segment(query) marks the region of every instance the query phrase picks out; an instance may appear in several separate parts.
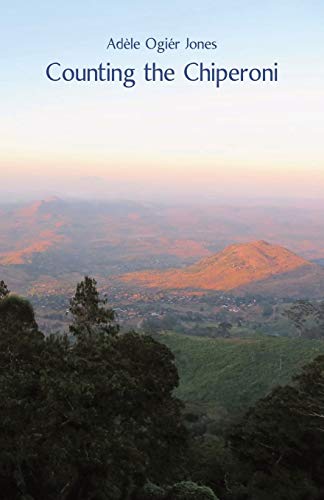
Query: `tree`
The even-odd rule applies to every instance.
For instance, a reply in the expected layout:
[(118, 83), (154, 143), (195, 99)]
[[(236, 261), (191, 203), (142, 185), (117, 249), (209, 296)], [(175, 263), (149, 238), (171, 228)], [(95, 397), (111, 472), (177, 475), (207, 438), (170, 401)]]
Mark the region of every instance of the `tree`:
[(298, 332), (298, 336), (311, 339), (320, 339), (324, 337), (324, 302), (316, 303), (312, 303), (308, 301), (302, 300), (293, 304), (289, 309), (285, 311), (285, 314), (293, 323)]
[(324, 437), (322, 420), (324, 405), (324, 356), (321, 356), (304, 368), (303, 372), (295, 379), (293, 384), (274, 389), (269, 395), (258, 402), (246, 415), (241, 422), (230, 435), (230, 446), (238, 461), (236, 471), (233, 490), (238, 483), (240, 494), (236, 498), (255, 500), (265, 500), (275, 498), (279, 500), (302, 500), (306, 499), (317, 500), (323, 499), (324, 487), (324, 480), (322, 472), (324, 467)]
[(182, 481), (184, 482), (177, 483), (169, 487), (163, 488), (151, 483), (147, 483), (144, 488), (139, 500), (218, 500), (216, 496), (209, 487), (199, 485), (191, 481)]
[[(28, 488), (26, 484), (25, 464), (32, 461), (34, 452), (33, 446), (36, 429), (33, 424), (37, 421), (37, 415), (39, 399), (39, 366), (42, 356), (44, 337), (38, 330), (32, 306), (28, 301), (19, 297), (7, 294), (0, 302), (0, 418), (1, 422), (0, 431), (0, 481), (1, 495), (4, 500), (10, 500), (24, 497), (27, 493)], [(32, 477), (27, 481), (34, 482)]]
[(18, 334), (19, 336), (39, 333), (37, 323), (36, 324), (34, 309), (29, 301), (16, 295), (12, 295), (6, 294), (0, 301), (0, 332), (2, 336), (6, 334), (12, 336), (12, 341)]
[(316, 314), (316, 309), (314, 305), (310, 302), (306, 300), (299, 300), (294, 303), (289, 309), (285, 311), (285, 314), (293, 323), (298, 332), (299, 338), (305, 334), (305, 329), (308, 318), (315, 318)]
[(232, 324), (228, 322), (222, 322), (218, 325), (217, 332), (217, 336), (220, 336), (224, 338), (229, 338), (230, 336), (230, 332), (232, 328)]
[(268, 303), (270, 304), (265, 304), (263, 307), (262, 316), (265, 318), (270, 318), (273, 314), (273, 308), (272, 304)]
[(225, 439), (219, 435), (221, 431), (218, 428), (218, 437), (207, 433), (203, 436), (196, 437), (191, 440), (189, 454), (188, 467), (189, 477), (196, 483), (205, 485), (211, 488), (213, 492), (223, 499), (226, 495), (226, 475), (231, 465), (232, 459), (230, 451), (226, 444)]
[(96, 334), (104, 334), (115, 335), (119, 332), (119, 327), (116, 322), (116, 317), (115, 312), (111, 309), (106, 307), (107, 300), (100, 298), (97, 288), (97, 283), (95, 279), (86, 276), (77, 286), (75, 294), (70, 301), (70, 310), (73, 320), (70, 326), (70, 332), (75, 335), (86, 335), (91, 337)]
[[(110, 334), (110, 323), (115, 316), (102, 307), (93, 279), (78, 285), (76, 299), (73, 303), (75, 335), (72, 343), (68, 336), (50, 336), (45, 338), (36, 328), (23, 328), (25, 323), (31, 325), (34, 320), (32, 307), (17, 297), (7, 303), (1, 300), (1, 306), (10, 312), (6, 317), (6, 326), (15, 307), (17, 322), (10, 329), (16, 335), (7, 335), (7, 328), (0, 329), (0, 487), (3, 500), (31, 499), (38, 500), (130, 500), (141, 490), (147, 479), (157, 482), (167, 481), (171, 483), (182, 475), (183, 460), (187, 439), (182, 420), (182, 404), (172, 395), (178, 383), (178, 375), (173, 356), (167, 347), (149, 337), (130, 332), (120, 336)], [(113, 333), (117, 331), (117, 325), (113, 324)]]
[(200, 486), (193, 482), (189, 481), (185, 481), (176, 484), (169, 488), (168, 487), (167, 494), (164, 500), (218, 500), (217, 498), (211, 489), (205, 486)]
[(300, 375), (296, 376), (295, 380), (298, 384), (300, 396), (303, 400), (304, 404), (300, 407), (300, 415), (307, 418), (309, 428), (324, 433), (324, 356), (322, 355), (317, 357), (314, 361), (305, 367)]
[(154, 483), (149, 482), (144, 485), (142, 492), (141, 490), (139, 498), (135, 500), (164, 500), (166, 495), (166, 493), (165, 489), (159, 486), (154, 484)]

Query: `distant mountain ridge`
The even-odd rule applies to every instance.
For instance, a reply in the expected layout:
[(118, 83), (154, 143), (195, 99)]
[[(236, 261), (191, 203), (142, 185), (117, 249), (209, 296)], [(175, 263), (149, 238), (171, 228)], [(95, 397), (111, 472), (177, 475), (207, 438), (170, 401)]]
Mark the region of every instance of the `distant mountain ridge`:
[[(273, 293), (280, 294), (280, 287), (284, 288), (286, 293), (292, 293), (292, 288), (298, 285), (293, 295), (299, 295), (301, 287), (311, 288), (313, 282), (316, 293), (324, 293), (324, 269), (317, 265), (312, 263), (281, 246), (268, 243), (262, 240), (249, 243), (234, 244), (227, 247), (222, 251), (204, 259), (193, 265), (164, 271), (146, 271), (126, 274), (120, 278), (124, 283), (131, 283), (144, 287), (162, 289), (195, 289), (246, 292), (256, 293), (262, 289), (269, 294)], [(284, 285), (285, 281), (290, 283), (289, 290)]]
[[(67, 284), (74, 285), (76, 276), (92, 275), (108, 283), (115, 277), (135, 272), (143, 286), (157, 286), (163, 289), (189, 287), (211, 290), (227, 289), (241, 294), (245, 290), (260, 290), (265, 293), (287, 292), (297, 296), (300, 291), (316, 291), (316, 296), (324, 295), (322, 284), (322, 269), (309, 263), (309, 259), (324, 259), (324, 210), (258, 206), (245, 207), (164, 205), (126, 200), (91, 200), (63, 199), (56, 197), (45, 197), (31, 203), (0, 203), (0, 279), (8, 279), (8, 285), (12, 290), (32, 294), (60, 293)], [(274, 244), (267, 248), (265, 242), (278, 243), (294, 251), (297, 255), (276, 253)], [(244, 249), (241, 245), (251, 241), (255, 244)], [(219, 251), (229, 245), (225, 255)], [(162, 270), (172, 271), (172, 275), (164, 274)], [(134, 283), (134, 273), (128, 282)]]

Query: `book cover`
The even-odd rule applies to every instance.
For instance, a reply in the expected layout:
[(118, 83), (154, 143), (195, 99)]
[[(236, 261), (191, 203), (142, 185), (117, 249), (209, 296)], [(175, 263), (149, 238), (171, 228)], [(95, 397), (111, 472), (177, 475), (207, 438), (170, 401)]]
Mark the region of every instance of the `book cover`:
[(324, 447), (324, 290), (323, 41), (324, 2), (320, 1), (183, 1), (172, 2), (79, 0), (49, 2), (12, 0), (1, 2), (0, 285), (0, 497), (6, 500), (320, 500), (324, 495), (323, 467)]

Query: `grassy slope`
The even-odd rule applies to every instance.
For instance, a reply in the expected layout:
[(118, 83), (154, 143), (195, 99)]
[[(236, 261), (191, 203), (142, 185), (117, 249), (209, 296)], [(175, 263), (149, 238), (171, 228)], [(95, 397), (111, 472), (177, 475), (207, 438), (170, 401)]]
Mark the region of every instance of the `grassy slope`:
[(294, 374), (298, 373), (301, 367), (318, 355), (324, 352), (324, 341), (266, 337), (226, 340), (184, 336), (180, 334), (168, 333), (161, 336), (160, 340), (167, 344), (175, 354), (180, 376), (180, 386), (177, 391), (177, 395), (187, 401), (201, 402), (214, 406), (224, 408), (232, 413), (245, 409), (261, 397), (265, 396), (273, 386), (289, 382)]

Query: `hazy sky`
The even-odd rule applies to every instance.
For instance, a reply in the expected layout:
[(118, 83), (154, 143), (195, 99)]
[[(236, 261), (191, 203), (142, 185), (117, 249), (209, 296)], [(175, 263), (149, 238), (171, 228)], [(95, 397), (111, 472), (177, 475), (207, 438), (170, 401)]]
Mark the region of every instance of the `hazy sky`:
[[(2, 196), (8, 192), (40, 194), (63, 193), (151, 198), (165, 195), (187, 197), (220, 196), (227, 192), (230, 196), (291, 196), (314, 198), (322, 197), (324, 186), (323, 143), (324, 109), (324, 0), (221, 1), (215, 0), (114, 1), (100, 0), (58, 0), (54, 2), (3, 0), (1, 4), (0, 34), (1, 52), (0, 81), (1, 116), (0, 189)], [(50, 82), (45, 75), (46, 66), (56, 60), (64, 67), (96, 67), (101, 63), (142, 69), (145, 63), (154, 61), (166, 67), (175, 67), (178, 80), (164, 85), (144, 83), (139, 75), (134, 89), (125, 89), (122, 85), (105, 83)], [(182, 79), (182, 69), (189, 61), (228, 67), (269, 67), (276, 61), (279, 66), (279, 82), (270, 84), (252, 83), (227, 83), (217, 89), (213, 83), (193, 83)], [(216, 40), (219, 48), (213, 52), (179, 50), (162, 54), (151, 51), (113, 53), (105, 49), (109, 39), (123, 36), (138, 39), (171, 37), (184, 42), (187, 36), (194, 40)]]

